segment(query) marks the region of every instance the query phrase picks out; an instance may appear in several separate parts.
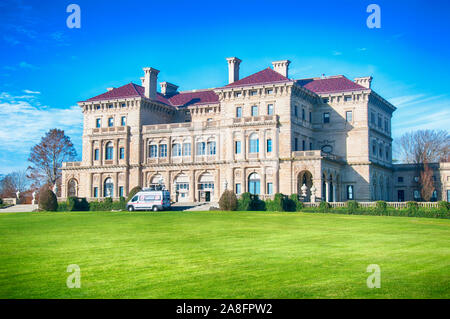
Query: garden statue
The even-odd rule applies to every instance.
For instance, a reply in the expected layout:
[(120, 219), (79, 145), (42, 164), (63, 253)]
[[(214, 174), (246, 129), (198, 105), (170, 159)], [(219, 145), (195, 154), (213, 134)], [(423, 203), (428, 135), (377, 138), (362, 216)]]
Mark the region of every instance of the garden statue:
[(17, 200), (20, 200), (20, 193), (19, 189), (16, 193), (16, 196)]
[(36, 205), (36, 196), (37, 194), (35, 190), (32, 194), (32, 204), (35, 205)]
[(315, 194), (316, 190), (315, 186), (313, 185), (310, 190), (311, 192), (311, 202), (315, 202), (316, 196)]
[(55, 183), (53, 187), (53, 191), (55, 194), (56, 196), (57, 192), (57, 184)]
[(304, 183), (302, 187), (301, 186), (302, 197), (306, 197), (307, 196), (307, 192), (306, 194), (308, 188), (307, 187)]

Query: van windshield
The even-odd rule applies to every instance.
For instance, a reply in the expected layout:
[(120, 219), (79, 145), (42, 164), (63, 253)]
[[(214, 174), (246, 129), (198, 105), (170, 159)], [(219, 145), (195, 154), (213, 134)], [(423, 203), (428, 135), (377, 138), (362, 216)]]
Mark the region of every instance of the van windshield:
[(133, 196), (132, 202), (136, 202), (137, 201), (139, 196), (135, 196), (134, 198)]

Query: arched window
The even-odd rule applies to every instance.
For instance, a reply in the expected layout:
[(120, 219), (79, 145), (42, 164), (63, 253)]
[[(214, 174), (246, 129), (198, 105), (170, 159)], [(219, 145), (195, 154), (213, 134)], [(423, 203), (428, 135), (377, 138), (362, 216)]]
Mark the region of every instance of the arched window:
[(197, 142), (197, 155), (205, 155), (206, 151), (206, 143), (204, 142)]
[(180, 144), (177, 143), (172, 145), (172, 156), (175, 157), (181, 156), (182, 154), (181, 144)]
[(251, 173), (248, 179), (248, 188), (250, 193), (253, 194), (260, 194), (260, 176), (256, 173)]
[(114, 150), (112, 142), (108, 142), (106, 145), (105, 159), (108, 160), (112, 160), (113, 158), (113, 154)]
[(111, 178), (107, 178), (104, 183), (104, 197), (113, 197), (113, 190), (114, 186), (113, 182)]
[(259, 139), (257, 134), (255, 133), (250, 136), (249, 147), (249, 153), (259, 153)]

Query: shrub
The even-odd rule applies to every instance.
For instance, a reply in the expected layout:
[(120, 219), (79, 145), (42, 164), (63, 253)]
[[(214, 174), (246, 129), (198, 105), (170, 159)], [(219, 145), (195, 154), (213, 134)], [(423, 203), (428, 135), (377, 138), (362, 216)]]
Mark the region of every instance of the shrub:
[(259, 199), (258, 195), (252, 195), (251, 210), (256, 211), (265, 211), (266, 209), (266, 204), (264, 200)]
[(58, 207), (58, 204), (56, 195), (52, 191), (48, 189), (41, 192), (39, 199), (38, 207), (43, 210), (46, 211), (56, 211)]
[(304, 207), (304, 206), (303, 202), (300, 201), (297, 194), (292, 194), (290, 197), (290, 201), (292, 201), (294, 208), (293, 212), (294, 211), (298, 212), (301, 211)]
[(60, 212), (65, 212), (69, 211), (67, 207), (67, 202), (60, 202), (62, 203), (58, 203), (57, 211)]
[(131, 191), (130, 191), (126, 200), (126, 202), (130, 201), (136, 194), (142, 190), (143, 189), (139, 186), (134, 187)]
[(219, 206), (221, 210), (230, 211), (234, 211), (236, 210), (238, 205), (237, 200), (237, 198), (234, 192), (230, 190), (225, 190), (221, 196), (219, 202)]
[(3, 199), (0, 198), (0, 205), (4, 204), (3, 203)]
[(440, 210), (446, 212), (448, 212), (450, 209), (450, 203), (446, 201), (439, 201), (438, 204)]
[(349, 214), (356, 214), (359, 206), (358, 202), (354, 200), (350, 200), (346, 202), (347, 208), (348, 215)]
[(387, 211), (387, 203), (384, 201), (377, 201), (376, 204), (376, 211), (378, 215), (386, 215)]
[(66, 206), (67, 211), (75, 211), (76, 209), (77, 200), (76, 197), (70, 197), (67, 199)]
[(272, 207), (271, 211), (277, 211), (282, 212), (286, 210), (286, 204), (285, 195), (284, 195), (280, 193), (276, 193), (273, 200), (271, 205)]
[(252, 207), (252, 195), (248, 192), (246, 192), (242, 194), (238, 201), (238, 210), (241, 211), (250, 211)]
[(319, 207), (319, 211), (323, 213), (325, 213), (329, 211), (331, 207), (331, 206), (328, 202), (324, 201), (322, 201), (321, 203), (320, 201)]
[(418, 212), (419, 208), (418, 203), (414, 201), (409, 201), (408, 203), (407, 201), (407, 206), (406, 213), (407, 211), (407, 216), (416, 216)]

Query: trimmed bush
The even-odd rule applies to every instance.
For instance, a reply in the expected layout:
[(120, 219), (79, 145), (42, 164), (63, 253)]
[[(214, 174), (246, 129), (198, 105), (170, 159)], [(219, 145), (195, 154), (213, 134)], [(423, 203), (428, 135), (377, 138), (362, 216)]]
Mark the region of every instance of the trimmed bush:
[(386, 215), (387, 211), (387, 203), (384, 201), (377, 201), (376, 204), (376, 212), (380, 215)]
[(57, 211), (60, 212), (65, 212), (69, 211), (67, 207), (67, 203), (65, 202), (60, 202), (62, 203), (58, 203)]
[(43, 210), (46, 211), (57, 211), (58, 205), (57, 198), (55, 194), (54, 194), (52, 190), (45, 190), (40, 193), (38, 207)]
[(450, 203), (446, 201), (439, 201), (438, 204), (440, 210), (446, 212), (448, 212), (450, 209)]
[(221, 210), (228, 211), (234, 211), (237, 209), (238, 203), (237, 198), (234, 192), (230, 190), (225, 190), (221, 196), (219, 202), (219, 206)]
[(319, 211), (323, 213), (325, 213), (329, 211), (331, 207), (331, 206), (328, 202), (324, 201), (322, 201), (321, 203), (320, 201), (319, 207)]
[(67, 211), (73, 211), (77, 210), (75, 208), (77, 203), (77, 199), (74, 197), (69, 197), (67, 200), (66, 205)]
[(271, 205), (272, 207), (271, 211), (276, 211), (281, 212), (286, 211), (286, 204), (285, 195), (284, 195), (280, 193), (276, 193), (273, 200)]
[(130, 201), (136, 194), (142, 190), (143, 189), (139, 186), (137, 186), (133, 188), (129, 193), (127, 199), (126, 197), (126, 202)]
[(3, 199), (0, 198), (0, 205), (4, 204), (3, 203)]
[(294, 208), (295, 209), (291, 211), (294, 211), (298, 212), (301, 211), (304, 207), (304, 206), (303, 202), (300, 201), (297, 194), (292, 194), (290, 197), (290, 201), (292, 201)]
[(354, 200), (350, 200), (346, 202), (347, 208), (348, 215), (349, 214), (356, 214), (358, 210), (359, 206), (358, 202)]

